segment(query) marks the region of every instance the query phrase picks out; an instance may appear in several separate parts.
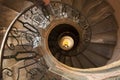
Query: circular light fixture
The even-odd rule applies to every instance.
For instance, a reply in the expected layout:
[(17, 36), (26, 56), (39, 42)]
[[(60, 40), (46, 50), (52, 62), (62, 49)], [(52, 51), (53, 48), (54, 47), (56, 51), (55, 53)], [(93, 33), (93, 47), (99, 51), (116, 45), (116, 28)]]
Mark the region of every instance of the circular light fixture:
[(61, 49), (66, 50), (71, 50), (69, 49), (73, 48), (74, 44), (74, 41), (72, 37), (70, 36), (64, 36), (58, 41), (60, 42), (58, 42)]

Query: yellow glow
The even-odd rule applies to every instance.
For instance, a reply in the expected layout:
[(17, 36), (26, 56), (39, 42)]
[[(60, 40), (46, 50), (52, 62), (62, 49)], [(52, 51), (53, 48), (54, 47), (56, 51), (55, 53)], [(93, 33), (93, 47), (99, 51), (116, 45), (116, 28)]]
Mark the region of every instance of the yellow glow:
[(67, 47), (66, 48), (70, 46), (70, 40), (66, 39), (63, 40), (63, 45), (62, 43), (63, 47)]
[(59, 43), (59, 45), (62, 49), (67, 50), (69, 50), (73, 47), (74, 43), (74, 39), (73, 41), (72, 37), (68, 36), (63, 36), (65, 37), (62, 37)]

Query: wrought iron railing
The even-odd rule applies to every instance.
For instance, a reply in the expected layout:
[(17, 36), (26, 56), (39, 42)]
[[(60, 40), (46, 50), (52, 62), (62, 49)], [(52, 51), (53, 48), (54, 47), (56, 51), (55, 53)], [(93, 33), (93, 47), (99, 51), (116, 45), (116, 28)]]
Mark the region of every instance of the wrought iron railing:
[[(83, 45), (87, 45), (89, 42), (91, 37), (91, 33), (90, 28), (86, 19), (80, 12), (74, 9), (70, 6), (66, 4), (64, 4), (60, 2), (51, 2), (51, 3), (48, 7), (44, 6), (40, 6), (42, 5), (38, 3), (31, 6), (19, 14), (13, 21), (7, 30), (5, 35), (1, 46), (0, 57), (0, 76), (2, 80), (10, 80), (14, 78), (16, 80), (22, 80), (26, 79), (31, 80), (41, 80), (46, 77), (44, 77), (49, 67), (46, 64), (43, 57), (42, 53), (42, 49), (43, 43), (42, 45), (43, 36), (42, 32), (48, 27), (50, 26), (50, 23), (56, 20), (67, 18), (71, 19), (71, 20), (79, 25), (83, 32), (82, 36), (83, 42), (84, 40)], [(42, 76), (37, 77), (40, 79), (35, 79), (37, 74)], [(55, 77), (54, 80), (57, 80)], [(52, 77), (51, 80), (53, 80)]]

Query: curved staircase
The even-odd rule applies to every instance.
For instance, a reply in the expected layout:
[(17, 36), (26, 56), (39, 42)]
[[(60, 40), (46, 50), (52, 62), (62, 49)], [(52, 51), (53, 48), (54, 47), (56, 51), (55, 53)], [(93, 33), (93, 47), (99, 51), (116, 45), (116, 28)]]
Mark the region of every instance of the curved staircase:
[[(113, 51), (116, 45), (117, 41), (117, 31), (118, 27), (114, 17), (113, 10), (106, 2), (102, 0), (98, 1), (97, 0), (95, 1), (88, 1), (84, 2), (83, 1), (84, 5), (81, 3), (83, 5), (78, 5), (77, 7), (79, 6), (81, 14), (86, 17), (86, 21), (88, 21), (88, 23), (83, 22), (83, 25), (80, 24), (80, 27), (82, 27), (82, 31), (83, 31), (84, 24), (85, 25), (89, 25), (89, 26), (84, 28), (88, 29), (85, 33), (88, 35), (84, 35), (87, 38), (81, 39), (81, 37), (76, 37), (82, 34), (83, 35), (83, 33), (78, 30), (76, 30), (70, 26), (68, 25), (60, 25), (55, 27), (51, 32), (49, 36), (48, 42), (51, 53), (53, 54), (55, 58), (64, 64), (65, 64), (72, 67), (79, 68), (94, 68), (106, 65), (106, 64), (111, 58), (113, 54)], [(73, 48), (74, 49), (68, 50), (66, 51), (60, 48), (59, 43), (58, 43), (60, 38), (58, 37), (62, 35), (63, 33), (63, 36), (71, 36), (74, 40), (75, 44)], [(90, 38), (90, 42), (81, 43), (86, 39), (89, 40)], [(66, 6), (66, 11), (69, 15), (70, 10)], [(77, 8), (76, 7), (77, 2), (73, 4), (73, 7)], [(68, 34), (64, 34), (65, 32), (69, 32)], [(82, 47), (80, 46), (79, 45), (79, 44), (83, 44)], [(72, 26), (75, 27), (75, 26), (76, 25)], [(74, 12), (73, 14), (75, 14)], [(77, 16), (79, 16), (78, 14)], [(87, 28), (91, 28), (89, 29)], [(73, 33), (73, 37), (72, 35)], [(85, 50), (82, 50), (83, 49)]]
[[(70, 77), (71, 74), (64, 76), (57, 70), (56, 66), (60, 66), (63, 68), (63, 72), (67, 72), (68, 67), (72, 71), (79, 72), (78, 69), (89, 69), (98, 68), (106, 65), (111, 59), (114, 54), (114, 50), (117, 44), (117, 38), (118, 26), (116, 20), (114, 16), (114, 11), (110, 5), (106, 1), (102, 0), (64, 0), (52, 1), (49, 6), (44, 6), (40, 3), (33, 0), (29, 1), (22, 0), (22, 1), (15, 0), (16, 1), (5, 0), (1, 2), (0, 6), (1, 10), (0, 14), (0, 22), (3, 28), (0, 32), (5, 33), (4, 36), (3, 41), (1, 45), (0, 58), (0, 76), (2, 80), (65, 80), (65, 78), (69, 80), (68, 76)], [(79, 73), (72, 79), (77, 80), (90, 80), (80, 76)], [(8, 3), (17, 3), (12, 5)], [(56, 69), (53, 72), (52, 69)], [(19, 14), (16, 18), (14, 17)], [(80, 78), (76, 79), (78, 77), (82, 77)], [(23, 12), (19, 11), (23, 10)], [(6, 32), (7, 26), (8, 28)], [(71, 43), (73, 43), (72, 45), (71, 47)], [(64, 67), (62, 67), (65, 66), (65, 70)]]

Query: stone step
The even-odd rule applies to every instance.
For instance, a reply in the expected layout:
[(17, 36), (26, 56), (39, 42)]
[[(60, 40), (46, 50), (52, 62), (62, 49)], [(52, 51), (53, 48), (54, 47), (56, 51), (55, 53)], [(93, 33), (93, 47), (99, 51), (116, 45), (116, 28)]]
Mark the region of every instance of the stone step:
[(110, 31), (108, 32), (107, 32), (95, 34), (92, 35), (91, 42), (94, 43), (107, 44), (115, 45), (117, 40), (117, 38), (116, 31)]
[(67, 57), (61, 54), (60, 59), (59, 61), (63, 63), (65, 63), (65, 57)]
[(80, 11), (81, 11), (86, 2), (86, 0), (73, 0), (73, 2), (72, 6), (76, 9)]
[[(32, 2), (25, 0), (2, 0), (1, 3), (2, 4), (5, 6), (10, 8), (18, 12), (20, 12), (29, 6), (33, 4)], [(12, 5), (11, 6), (11, 4), (12, 4)]]
[(112, 56), (114, 48), (114, 45), (106, 44), (101, 44), (97, 43), (99, 44), (95, 43), (91, 43), (88, 48), (88, 49), (94, 53), (96, 53), (98, 55), (104, 57), (102, 58), (110, 59)]
[[(90, 61), (90, 59), (88, 59), (85, 55), (81, 54), (80, 53), (77, 57), (79, 61), (79, 63), (80, 63), (82, 68), (89, 68), (93, 67), (91, 68), (96, 67), (93, 63), (93, 62)], [(92, 54), (91, 56), (93, 56)]]
[(18, 12), (16, 12), (16, 11), (9, 8), (1, 4), (0, 5), (0, 11), (1, 9), (0, 14), (0, 22), (2, 27), (8, 27), (15, 17), (17, 16)]
[(94, 8), (95, 8), (103, 3), (103, 1), (101, 0), (96, 1), (98, 0), (91, 1), (93, 0), (85, 0), (84, 5), (82, 9), (82, 13), (87, 16), (90, 11)]
[[(98, 67), (103, 66), (107, 63), (107, 59), (97, 54), (96, 53), (89, 50), (85, 50), (87, 51), (83, 52), (83, 56), (84, 54), (90, 62), (92, 62), (95, 66), (93, 67)], [(82, 62), (84, 63), (86, 62), (81, 59)], [(86, 66), (89, 66), (87, 63)], [(84, 65), (85, 65), (86, 64), (84, 64)]]
[(72, 5), (73, 1), (74, 0), (61, 0), (62, 2), (67, 4)]
[(116, 31), (117, 32), (118, 25), (116, 23), (115, 19), (113, 15), (112, 15), (108, 17), (102, 20), (102, 21), (91, 27), (92, 31), (92, 34), (105, 33), (103, 32)]
[(71, 57), (72, 62), (73, 66), (73, 67), (80, 68), (81, 68), (81, 65), (79, 61), (76, 57)]
[(73, 66), (71, 58), (72, 57), (66, 56), (65, 60), (65, 64), (69, 66)]
[[(104, 7), (100, 9), (97, 11), (98, 10), (94, 11), (93, 10), (93, 14), (92, 12), (91, 14), (88, 18), (87, 16), (89, 24), (92, 26), (100, 22), (106, 18), (112, 15), (113, 13), (111, 12), (113, 12), (111, 8), (109, 6), (105, 6), (107, 7)], [(90, 13), (89, 12), (89, 14), (90, 14)]]

